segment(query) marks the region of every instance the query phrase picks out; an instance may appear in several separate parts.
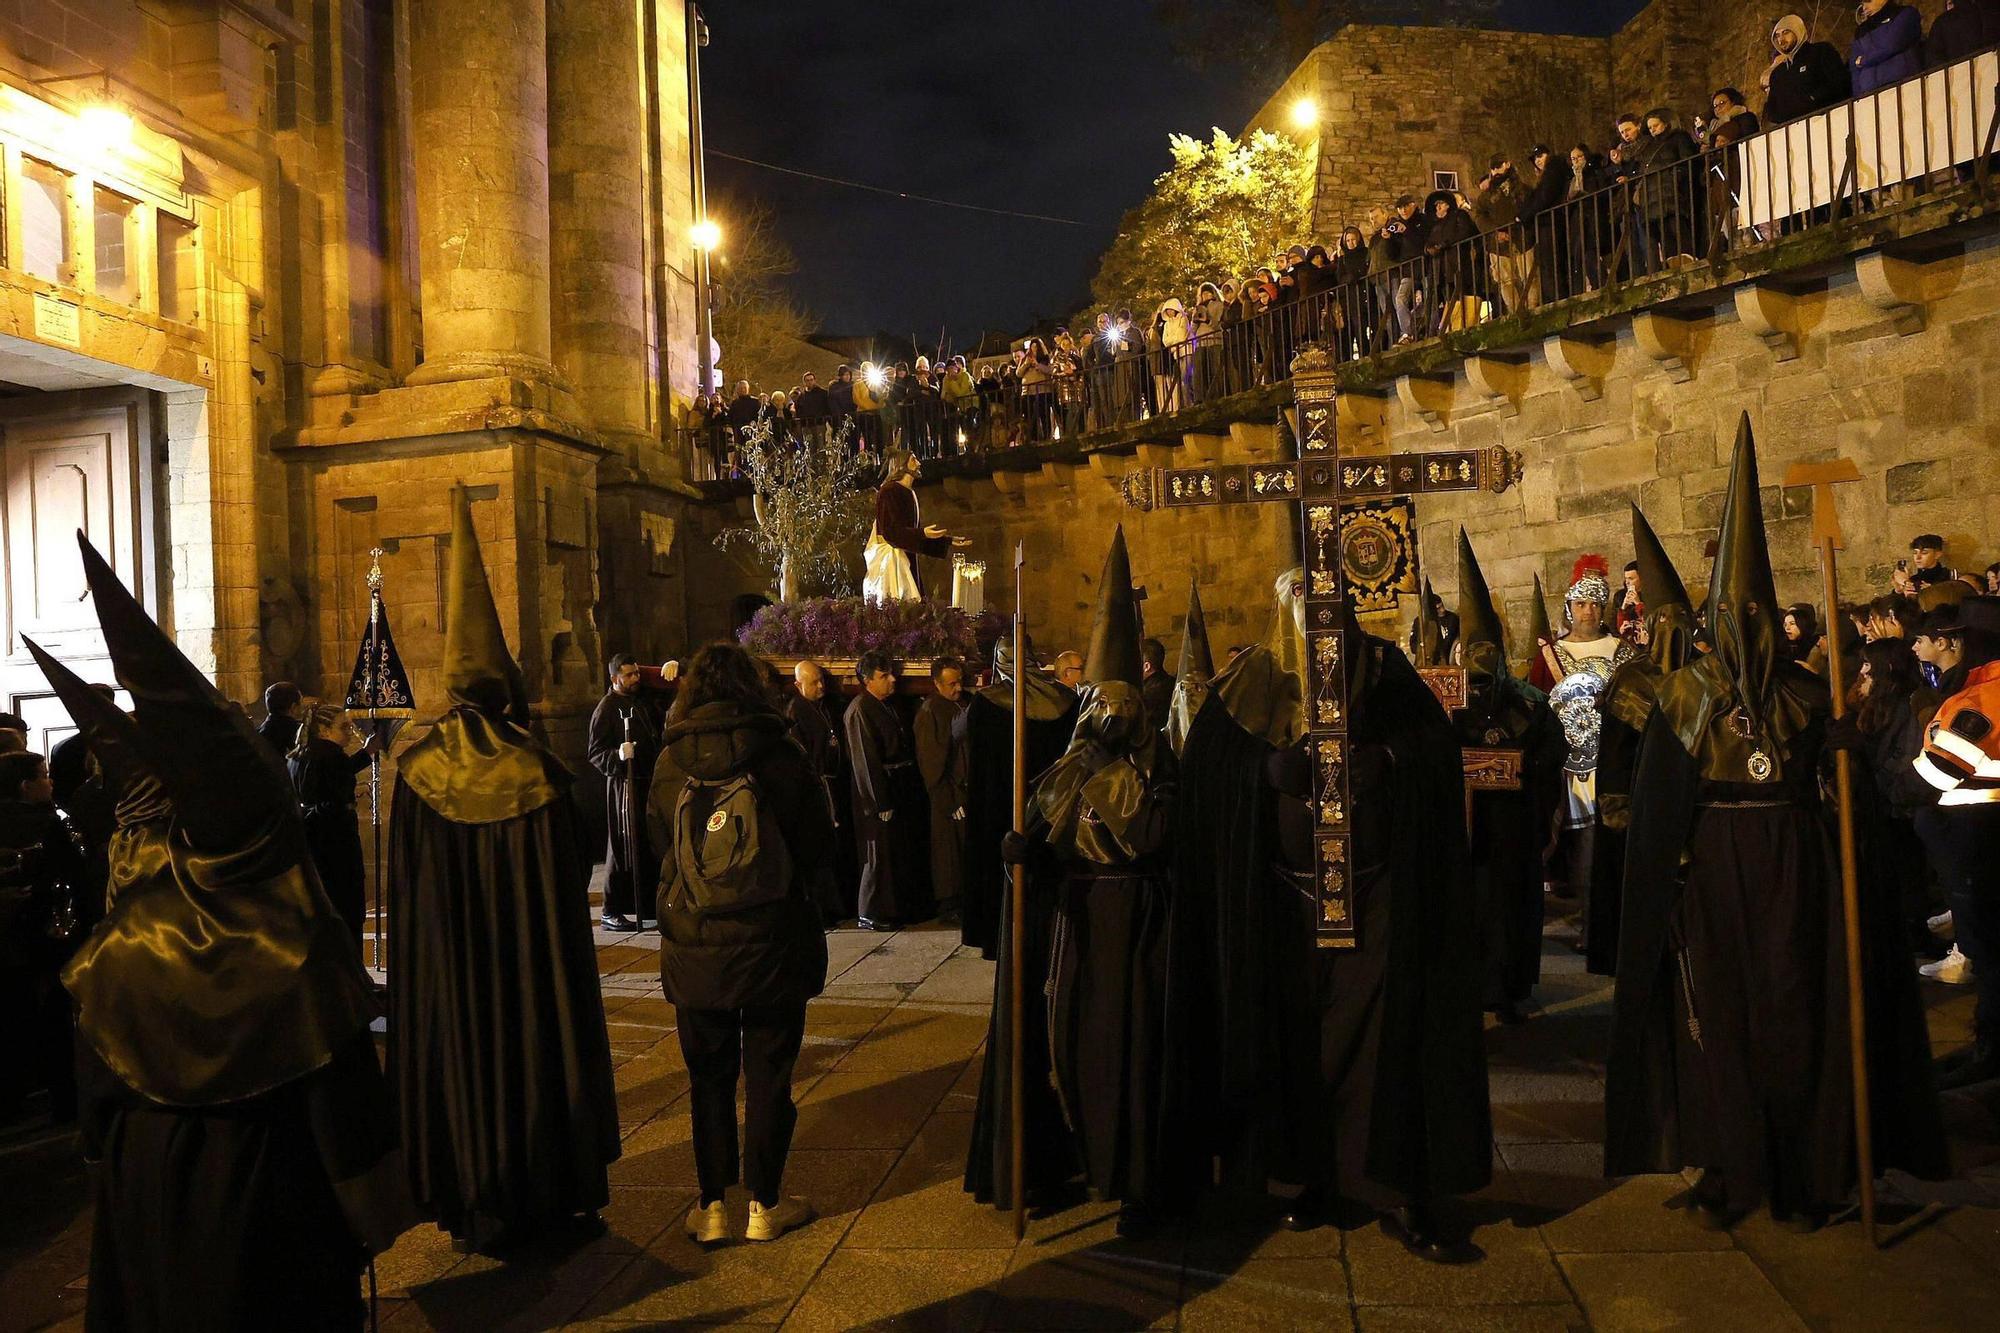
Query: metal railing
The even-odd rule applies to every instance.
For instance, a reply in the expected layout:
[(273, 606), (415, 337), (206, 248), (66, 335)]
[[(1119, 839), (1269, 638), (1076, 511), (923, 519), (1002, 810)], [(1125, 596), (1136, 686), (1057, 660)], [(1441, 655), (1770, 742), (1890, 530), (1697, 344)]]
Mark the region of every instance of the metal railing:
[[(881, 407), (852, 413), (854, 446), (871, 455), (899, 446), (931, 459), (1054, 443), (1166, 416), (1287, 379), (1292, 354), (1304, 341), (1319, 342), (1344, 361), (1366, 358), (1549, 307), (1585, 308), (1593, 299), (1675, 271), (1743, 256), (1802, 232), (1848, 223), (1970, 185), (1988, 192), (2000, 133), (2000, 47), (1731, 142), (1712, 146), (1644, 136), (1616, 146), (1622, 160), (1591, 163), (1580, 186), (1554, 206), (1482, 231), (1461, 208), (1427, 218), (1392, 219), (1391, 229), (1370, 238), (1365, 273), (1348, 264), (1309, 270), (1277, 303), (1247, 313), (1241, 303), (1197, 303), (1184, 329), (1126, 327), (1089, 343), (1077, 357), (1057, 353), (965, 391), (915, 377), (883, 386)], [(683, 432), (695, 480), (732, 478), (738, 429), (720, 420)], [(789, 410), (770, 421), (779, 439), (838, 428), (847, 417), (804, 418)]]

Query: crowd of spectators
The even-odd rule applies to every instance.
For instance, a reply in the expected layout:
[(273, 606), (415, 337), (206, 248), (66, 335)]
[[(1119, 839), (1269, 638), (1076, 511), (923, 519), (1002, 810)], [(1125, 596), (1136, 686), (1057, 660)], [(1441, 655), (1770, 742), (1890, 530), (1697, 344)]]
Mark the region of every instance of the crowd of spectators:
[(1344, 359), (1367, 356), (1713, 257), (1794, 226), (1789, 220), (1741, 238), (1735, 232), (1742, 169), (1733, 144), (2000, 43), (2000, 0), (1951, 0), (1926, 34), (1916, 9), (1897, 0), (1862, 0), (1850, 52), (1812, 39), (1805, 19), (1785, 14), (1771, 28), (1772, 57), (1759, 79), (1760, 110), (1735, 86), (1716, 88), (1703, 109), (1689, 118), (1666, 106), (1620, 114), (1605, 143), (1535, 144), (1523, 155), (1497, 152), (1467, 191), (1449, 179), (1427, 194), (1405, 193), (1369, 209), (1361, 223), (1344, 226), (1333, 246), (1295, 244), (1268, 266), (1206, 282), (1145, 312), (1126, 307), (1097, 311), (1087, 326), (1057, 326), (1051, 339), (1030, 336), (1004, 357), (843, 365), (829, 386), (807, 373), (791, 390), (756, 394), (747, 381), (696, 403), (691, 425), (701, 469), (714, 478), (732, 476), (734, 451), (749, 425), (763, 419), (780, 439), (849, 426), (854, 447), (873, 457), (896, 445), (925, 458), (1043, 443), (1168, 413), (1286, 378), (1293, 352), (1310, 339)]

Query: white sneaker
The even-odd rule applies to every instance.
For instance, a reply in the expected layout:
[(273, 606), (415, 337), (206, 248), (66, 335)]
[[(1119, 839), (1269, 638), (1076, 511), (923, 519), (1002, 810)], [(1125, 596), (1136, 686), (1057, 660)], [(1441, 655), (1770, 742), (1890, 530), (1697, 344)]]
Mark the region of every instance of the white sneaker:
[(768, 1209), (753, 1199), (750, 1204), (745, 1238), (750, 1241), (771, 1241), (777, 1239), (788, 1231), (812, 1221), (816, 1215), (810, 1205), (797, 1198), (785, 1196)]
[(1973, 980), (1973, 969), (1968, 958), (1955, 945), (1944, 957), (1934, 962), (1925, 964), (1918, 969), (1921, 975), (1944, 984), (1955, 985), (1970, 984)]
[(641, 918), (638, 923), (638, 929), (642, 932), (649, 932), (658, 930), (658, 923), (657, 919), (645, 918)]
[(713, 1245), (729, 1239), (729, 1222), (725, 1203), (721, 1199), (704, 1206), (698, 1203), (692, 1207), (686, 1217), (686, 1226), (689, 1236), (697, 1243), (704, 1246)]
[(1927, 918), (1926, 925), (1930, 932), (1942, 939), (1950, 940), (1954, 938), (1955, 928), (1953, 914), (1948, 910), (1940, 914)]

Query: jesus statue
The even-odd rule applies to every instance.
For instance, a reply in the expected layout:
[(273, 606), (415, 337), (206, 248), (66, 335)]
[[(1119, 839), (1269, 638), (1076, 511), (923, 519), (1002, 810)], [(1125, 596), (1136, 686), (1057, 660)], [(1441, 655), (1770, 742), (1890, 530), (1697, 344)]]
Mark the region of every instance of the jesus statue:
[(942, 557), (953, 547), (970, 546), (969, 538), (953, 537), (942, 525), (922, 525), (914, 487), (921, 474), (921, 461), (907, 450), (894, 450), (888, 454), (888, 477), (877, 493), (874, 524), (864, 549), (863, 595), (868, 601), (883, 602), (923, 600), (924, 591), (916, 560), (918, 554)]

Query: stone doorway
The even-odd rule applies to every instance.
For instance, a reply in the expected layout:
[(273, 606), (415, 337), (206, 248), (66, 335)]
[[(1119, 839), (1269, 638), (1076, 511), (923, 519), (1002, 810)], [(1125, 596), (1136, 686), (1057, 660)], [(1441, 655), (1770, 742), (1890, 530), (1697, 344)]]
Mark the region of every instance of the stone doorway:
[(74, 728), (29, 655), (23, 637), (30, 636), (89, 681), (112, 682), (111, 667), (83, 577), (75, 533), (83, 530), (155, 618), (170, 624), (162, 514), (162, 412), (158, 394), (139, 386), (119, 382), (120, 368), (74, 356), (51, 362), (48, 349), (0, 336), (0, 543), (0, 708), (17, 713), (29, 724), (29, 746), (43, 753)]

